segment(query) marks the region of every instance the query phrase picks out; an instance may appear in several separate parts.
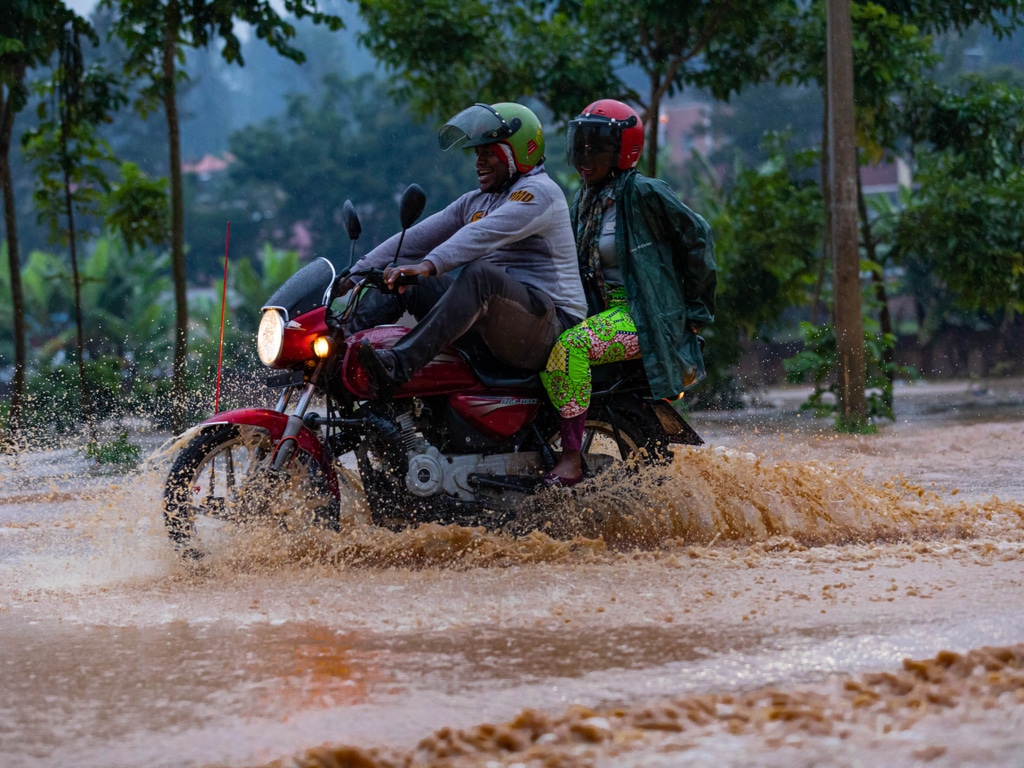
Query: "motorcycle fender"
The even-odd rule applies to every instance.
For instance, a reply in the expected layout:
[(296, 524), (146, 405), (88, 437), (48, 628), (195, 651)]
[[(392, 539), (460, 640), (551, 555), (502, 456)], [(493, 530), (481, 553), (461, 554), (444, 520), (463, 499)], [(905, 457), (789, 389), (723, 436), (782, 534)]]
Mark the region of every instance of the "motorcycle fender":
[[(265, 430), (275, 443), (280, 440), (291, 417), (287, 414), (268, 409), (252, 408), (243, 408), (216, 414), (189, 431), (197, 433), (220, 426), (230, 424), (253, 427)], [(309, 428), (304, 425), (295, 438), (299, 449), (311, 456), (324, 471), (328, 485), (332, 492), (337, 493), (337, 478), (333, 463), (325, 460), (323, 444)]]
[(658, 421), (668, 438), (669, 442), (687, 445), (700, 445), (705, 442), (696, 432), (678, 413), (669, 403), (662, 400), (648, 402)]
[[(205, 428), (227, 424), (233, 424), (256, 427), (266, 430), (275, 442), (281, 439), (290, 418), (288, 414), (268, 409), (252, 408), (244, 408), (215, 414), (202, 423), (198, 428)], [(296, 438), (299, 448), (310, 455), (323, 466), (324, 446), (308, 427), (303, 426)]]

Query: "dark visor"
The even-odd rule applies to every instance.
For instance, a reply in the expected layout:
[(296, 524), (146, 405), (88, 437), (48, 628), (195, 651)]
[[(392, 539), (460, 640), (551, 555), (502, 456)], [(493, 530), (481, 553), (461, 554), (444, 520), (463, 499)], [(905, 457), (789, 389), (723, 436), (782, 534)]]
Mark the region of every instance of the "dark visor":
[(630, 125), (629, 121), (621, 122), (590, 118), (570, 121), (567, 128), (567, 159), (571, 166), (584, 165), (596, 155), (609, 154), (617, 157), (621, 143), (621, 129)]

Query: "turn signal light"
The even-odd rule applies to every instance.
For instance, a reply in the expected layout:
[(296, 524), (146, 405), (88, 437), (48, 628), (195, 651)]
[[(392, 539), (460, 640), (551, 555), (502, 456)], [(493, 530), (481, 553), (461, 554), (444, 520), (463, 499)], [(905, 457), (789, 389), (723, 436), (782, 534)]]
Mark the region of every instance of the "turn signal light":
[(326, 336), (318, 336), (313, 343), (313, 350), (315, 355), (319, 358), (326, 358), (331, 352), (333, 345), (331, 339)]

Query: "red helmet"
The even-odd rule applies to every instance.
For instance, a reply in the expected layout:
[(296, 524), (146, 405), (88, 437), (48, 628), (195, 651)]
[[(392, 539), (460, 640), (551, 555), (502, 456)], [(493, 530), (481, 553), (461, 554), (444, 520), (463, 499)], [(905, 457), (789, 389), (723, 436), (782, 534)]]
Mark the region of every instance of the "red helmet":
[(611, 152), (616, 159), (613, 164), (620, 170), (634, 168), (638, 162), (644, 145), (644, 131), (643, 124), (637, 112), (625, 103), (611, 99), (602, 99), (590, 104), (575, 118), (567, 124), (567, 152), (569, 164), (573, 166), (581, 165), (587, 156), (596, 152)]

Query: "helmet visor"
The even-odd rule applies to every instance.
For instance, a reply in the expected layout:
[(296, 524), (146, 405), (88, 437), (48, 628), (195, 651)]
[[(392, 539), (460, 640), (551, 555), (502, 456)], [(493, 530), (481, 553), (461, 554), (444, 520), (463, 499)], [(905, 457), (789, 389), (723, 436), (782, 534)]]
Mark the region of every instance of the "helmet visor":
[(589, 165), (598, 155), (606, 155), (610, 157), (614, 166), (621, 144), (621, 123), (604, 120), (572, 120), (567, 127), (567, 159), (571, 167)]
[(460, 112), (446, 122), (439, 131), (438, 138), (442, 151), (457, 146), (471, 147), (500, 141), (512, 135), (519, 125), (510, 125), (498, 112), (488, 105), (479, 103)]

